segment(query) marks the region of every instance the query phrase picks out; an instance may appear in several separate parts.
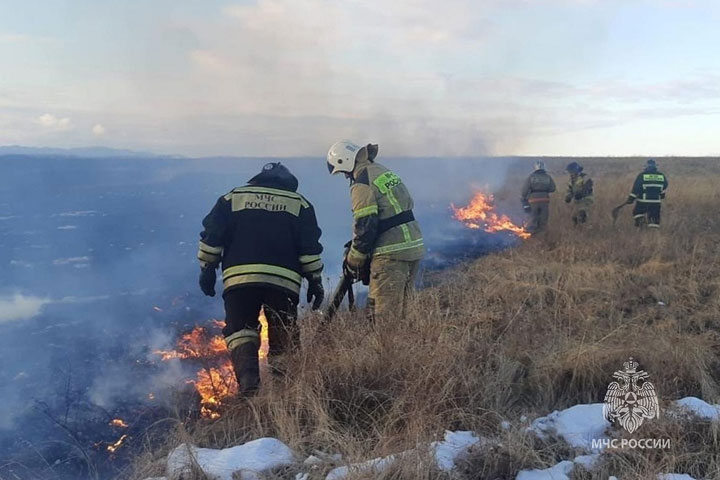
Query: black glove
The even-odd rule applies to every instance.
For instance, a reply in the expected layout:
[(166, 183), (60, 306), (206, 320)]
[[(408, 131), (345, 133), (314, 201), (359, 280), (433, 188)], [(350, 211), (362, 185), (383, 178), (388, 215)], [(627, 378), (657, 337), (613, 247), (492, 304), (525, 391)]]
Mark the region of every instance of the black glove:
[(201, 269), (199, 280), (199, 284), (201, 289), (204, 294), (211, 297), (215, 297), (216, 269), (212, 266), (208, 266)]
[(660, 199), (663, 200), (664, 200), (666, 196), (665, 192), (661, 192), (660, 195)]
[(309, 304), (312, 300), (312, 310), (318, 310), (320, 307), (324, 299), (324, 290), (322, 282), (322, 278), (319, 274), (308, 278), (307, 301)]
[(630, 204), (634, 203), (635, 199), (635, 196), (634, 198), (632, 195), (630, 197), (629, 195), (626, 201), (626, 204)]
[(523, 202), (523, 209), (525, 213), (529, 213), (531, 209), (531, 207), (529, 203), (525, 202)]
[(567, 194), (565, 197), (565, 203), (569, 203), (571, 202), (573, 197), (572, 194)]

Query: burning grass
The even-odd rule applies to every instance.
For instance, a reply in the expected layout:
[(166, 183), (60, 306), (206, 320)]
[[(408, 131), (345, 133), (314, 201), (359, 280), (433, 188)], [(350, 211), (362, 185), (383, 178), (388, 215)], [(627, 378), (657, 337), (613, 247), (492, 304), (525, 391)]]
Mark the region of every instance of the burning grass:
[[(568, 452), (556, 444), (538, 444), (523, 433), (522, 414), (531, 418), (581, 402), (601, 402), (613, 372), (631, 355), (651, 374), (663, 408), (671, 401), (690, 394), (718, 404), (720, 398), (720, 219), (716, 214), (720, 193), (716, 186), (720, 168), (714, 160), (665, 160), (661, 165), (671, 182), (660, 231), (635, 231), (627, 208), (614, 228), (609, 211), (625, 198), (641, 161), (595, 159), (583, 162), (596, 185), (596, 202), (587, 225), (574, 229), (561, 191), (552, 197), (549, 231), (528, 239), (516, 248), (486, 257), (448, 272), (440, 283), (417, 294), (406, 316), (383, 325), (369, 325), (361, 314), (339, 316), (322, 337), (316, 336), (311, 318), (303, 326), (304, 347), (292, 357), (286, 380), (266, 381), (260, 395), (248, 402), (238, 402), (213, 422), (178, 422), (176, 436), (153, 446), (137, 460), (133, 478), (141, 479), (162, 472), (162, 455), (182, 441), (213, 447), (224, 447), (262, 436), (276, 436), (300, 452), (341, 452), (348, 461), (364, 460), (412, 448), (419, 442), (435, 439), (446, 429), (469, 429), (489, 437), (503, 438), (503, 447), (478, 451), (457, 478), (513, 478), (520, 468), (547, 468)], [(661, 420), (647, 431), (650, 436), (658, 428), (673, 441), (673, 450), (665, 453), (635, 451), (631, 457), (605, 457), (601, 473), (626, 478), (650, 478), (658, 472), (683, 471), (701, 476), (715, 475), (720, 464), (717, 426), (696, 421), (683, 430), (670, 420)], [(419, 461), (387, 471), (386, 479), (448, 478), (446, 474), (418, 467)], [(506, 189), (495, 194), (498, 201), (515, 201), (529, 164), (511, 171)], [(547, 162), (559, 186), (565, 161)], [(509, 433), (500, 426), (502, 419), (513, 423)], [(581, 472), (575, 472), (575, 478), (595, 478)]]
[(486, 194), (482, 192), (477, 192), (470, 201), (468, 205), (464, 207), (458, 207), (451, 205), (455, 219), (464, 223), (468, 228), (475, 229), (483, 229), (489, 233), (495, 233), (505, 231), (511, 232), (521, 238), (526, 239), (532, 235), (521, 226), (517, 225), (506, 215), (496, 213), (492, 195)]
[[(216, 419), (220, 417), (220, 411), (225, 400), (234, 396), (238, 390), (233, 370), (222, 333), (222, 329), (225, 325), (223, 321), (211, 320), (209, 327), (197, 326), (192, 331), (181, 336), (174, 350), (160, 350), (153, 352), (164, 361), (174, 360), (193, 361), (199, 364), (195, 379), (188, 380), (195, 388), (200, 397), (200, 412), (203, 418)], [(262, 309), (259, 318), (261, 329), (261, 347), (259, 353), (261, 361), (267, 358), (268, 347), (268, 327), (266, 318)]]

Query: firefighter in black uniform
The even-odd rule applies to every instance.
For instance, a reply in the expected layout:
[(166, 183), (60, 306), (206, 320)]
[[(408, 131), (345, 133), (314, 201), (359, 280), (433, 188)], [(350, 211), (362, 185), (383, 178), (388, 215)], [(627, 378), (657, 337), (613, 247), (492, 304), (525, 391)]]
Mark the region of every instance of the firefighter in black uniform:
[(654, 159), (648, 159), (645, 168), (636, 178), (632, 190), (627, 200), (628, 204), (636, 202), (633, 212), (634, 219), (636, 227), (643, 227), (647, 221), (647, 226), (651, 228), (659, 228), (660, 224), (660, 218), (661, 204), (665, 197), (665, 193), (668, 186), (667, 176), (657, 170), (657, 166)]
[(204, 218), (198, 255), (201, 264), (200, 287), (207, 296), (215, 296), (216, 268), (222, 263), (226, 325), (223, 332), (238, 383), (240, 395), (252, 395), (259, 386), (259, 368), (260, 326), (258, 318), (262, 306), (268, 322), (270, 367), (276, 357), (298, 345), (299, 333), (296, 324), (299, 295), (303, 277), (308, 280), (307, 301), (312, 303), (312, 309), (320, 308), (324, 295), (321, 274), (323, 267), (321, 257), (322, 247), (319, 241), (321, 234), (312, 205), (301, 195), (297, 193), (298, 181), (281, 163), (269, 163), (243, 187), (236, 188), (219, 199), (209, 214)]

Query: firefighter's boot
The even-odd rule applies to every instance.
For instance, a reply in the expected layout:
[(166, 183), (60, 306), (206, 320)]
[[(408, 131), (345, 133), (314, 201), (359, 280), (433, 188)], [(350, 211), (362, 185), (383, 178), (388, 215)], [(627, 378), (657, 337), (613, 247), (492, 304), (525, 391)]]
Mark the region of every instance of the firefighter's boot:
[(243, 329), (226, 338), (226, 343), (229, 350), (232, 364), (238, 385), (238, 396), (245, 397), (251, 396), (257, 392), (260, 383), (259, 360), (258, 352), (260, 345), (260, 338), (257, 330), (251, 329)]

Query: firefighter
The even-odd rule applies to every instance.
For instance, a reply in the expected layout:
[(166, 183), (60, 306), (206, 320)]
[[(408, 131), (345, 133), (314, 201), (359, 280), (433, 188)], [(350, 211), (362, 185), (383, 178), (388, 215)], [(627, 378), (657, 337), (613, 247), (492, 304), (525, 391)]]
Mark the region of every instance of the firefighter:
[(667, 176), (658, 171), (655, 159), (648, 159), (644, 169), (636, 178), (633, 185), (632, 190), (627, 200), (627, 205), (636, 202), (633, 210), (634, 222), (637, 227), (643, 227), (647, 222), (647, 226), (651, 228), (660, 228), (660, 215), (662, 200), (663, 202), (668, 185)]
[(583, 167), (576, 162), (572, 162), (566, 166), (566, 170), (570, 175), (570, 180), (568, 184), (568, 189), (565, 198), (565, 202), (569, 203), (573, 202), (573, 207), (572, 220), (575, 225), (583, 224), (587, 222), (589, 211), (593, 203), (593, 184), (592, 179), (583, 172)]
[(525, 182), (522, 190), (521, 197), (524, 210), (531, 215), (530, 221), (526, 230), (531, 233), (538, 233), (545, 230), (548, 221), (549, 211), (550, 193), (555, 192), (556, 186), (551, 176), (546, 172), (544, 162), (539, 160), (534, 163), (534, 170)]
[(299, 333), (296, 324), (299, 296), (303, 277), (308, 280), (307, 300), (317, 310), (323, 301), (324, 293), (321, 276), (323, 265), (321, 258), (322, 247), (319, 241), (321, 234), (312, 205), (301, 195), (297, 193), (298, 181), (285, 166), (278, 162), (268, 164), (243, 187), (239, 187), (219, 198), (210, 213), (204, 218), (198, 255), (201, 266), (200, 287), (207, 296), (215, 296), (216, 270), (221, 263), (224, 288), (223, 297), (226, 315), (226, 323), (223, 333), (238, 383), (240, 396), (250, 396), (258, 389), (260, 380), (258, 352), (260, 345), (260, 326), (258, 318), (262, 307), (268, 322), (269, 360), (271, 367), (278, 363), (279, 356), (298, 345)]
[(400, 177), (375, 161), (379, 146), (370, 144), (362, 147), (348, 141), (340, 141), (331, 146), (327, 156), (327, 168), (332, 175), (343, 174), (350, 179), (350, 189), (353, 217), (353, 238), (344, 262), (345, 274), (356, 280), (366, 279), (369, 283), (368, 308), (370, 317), (385, 320), (404, 315), (407, 297), (413, 288), (425, 250), (420, 227), (413, 214), (413, 201), (407, 188)]

